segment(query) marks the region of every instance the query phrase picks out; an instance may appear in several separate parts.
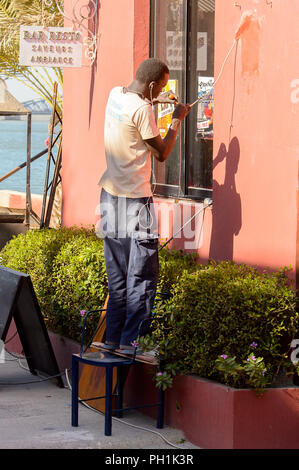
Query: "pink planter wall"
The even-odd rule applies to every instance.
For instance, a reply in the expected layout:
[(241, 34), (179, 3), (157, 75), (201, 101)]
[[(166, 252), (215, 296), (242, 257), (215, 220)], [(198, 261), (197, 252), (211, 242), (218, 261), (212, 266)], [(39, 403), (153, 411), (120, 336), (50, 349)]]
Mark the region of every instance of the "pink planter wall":
[[(80, 344), (72, 340), (61, 336), (55, 333), (48, 331), (49, 338), (57, 361), (58, 367), (61, 372), (65, 371), (65, 369), (71, 368), (72, 364), (72, 353), (80, 353)], [(8, 352), (25, 355), (24, 354), (23, 348), (20, 340), (18, 334), (15, 335), (16, 331), (16, 327), (13, 319), (12, 321), (6, 337), (7, 345), (6, 343), (5, 348)]]
[[(299, 387), (268, 389), (262, 398), (256, 396), (255, 392), (248, 390), (238, 390), (192, 375), (176, 377), (172, 388), (166, 391), (165, 406), (165, 423), (181, 430), (189, 441), (198, 446), (207, 449), (299, 449)], [(154, 369), (144, 364), (140, 364), (130, 369), (124, 388), (124, 404), (129, 405), (152, 403), (156, 400), (157, 390), (152, 379)], [(79, 343), (49, 332), (49, 336), (60, 371), (71, 368), (71, 354), (81, 352)], [(22, 347), (17, 334), (5, 347), (10, 352), (22, 354)], [(155, 419), (156, 415), (156, 408), (146, 408), (142, 411)], [(15, 326), (12, 322), (7, 336), (7, 340), (15, 334)]]
[[(183, 431), (187, 439), (198, 446), (207, 449), (299, 449), (299, 387), (268, 389), (263, 397), (257, 397), (254, 391), (242, 389), (238, 390), (195, 376), (177, 376), (174, 381), (173, 387), (166, 392), (165, 405), (165, 420), (167, 424)], [(124, 399), (127, 404), (152, 402), (156, 392), (149, 366), (140, 365), (140, 367), (131, 369), (125, 387)], [(143, 411), (154, 418), (156, 411)]]

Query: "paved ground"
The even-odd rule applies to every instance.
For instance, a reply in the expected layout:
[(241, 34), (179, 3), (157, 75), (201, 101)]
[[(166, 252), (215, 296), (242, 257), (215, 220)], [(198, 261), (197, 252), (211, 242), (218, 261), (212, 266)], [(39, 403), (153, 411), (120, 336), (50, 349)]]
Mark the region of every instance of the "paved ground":
[[(192, 444), (184, 440), (184, 436), (181, 431), (167, 427), (158, 431), (153, 420), (135, 411), (127, 412), (121, 420), (113, 419), (112, 430), (112, 436), (104, 436), (104, 419), (103, 415), (80, 404), (79, 409), (79, 427), (75, 428), (71, 426), (71, 392), (65, 379), (65, 388), (60, 388), (50, 381), (42, 381), (20, 366), (27, 367), (26, 360), (19, 361), (6, 353), (4, 360), (0, 358), (0, 427), (1, 431), (0, 448), (5, 449), (174, 449), (198, 449)], [(36, 382), (29, 384), (25, 382)]]

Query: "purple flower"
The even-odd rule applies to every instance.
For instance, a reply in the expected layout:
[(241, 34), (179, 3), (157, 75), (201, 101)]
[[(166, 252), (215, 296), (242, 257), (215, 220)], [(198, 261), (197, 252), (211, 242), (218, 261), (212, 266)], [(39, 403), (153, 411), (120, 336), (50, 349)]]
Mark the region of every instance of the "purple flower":
[(81, 310), (80, 313), (81, 317), (84, 317), (86, 312), (85, 310)]
[(251, 356), (251, 357), (247, 359), (248, 363), (250, 359), (253, 361), (257, 360), (256, 359), (254, 355)]
[(158, 376), (162, 376), (163, 375), (162, 372), (158, 372), (157, 375)]
[(227, 359), (228, 356), (224, 354), (219, 357), (222, 357), (223, 359)]
[(262, 372), (262, 376), (264, 376), (266, 371), (264, 369)]
[(139, 343), (138, 342), (134, 340), (131, 344), (133, 347), (138, 347)]
[(255, 349), (258, 345), (256, 342), (252, 342), (250, 346)]

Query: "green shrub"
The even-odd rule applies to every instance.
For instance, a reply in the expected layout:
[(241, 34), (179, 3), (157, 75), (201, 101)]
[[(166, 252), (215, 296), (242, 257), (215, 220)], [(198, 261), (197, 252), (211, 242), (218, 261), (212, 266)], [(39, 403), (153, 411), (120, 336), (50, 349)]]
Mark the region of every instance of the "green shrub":
[[(288, 281), (285, 270), (272, 274), (258, 271), (245, 265), (237, 265), (230, 261), (198, 266), (196, 271), (181, 273), (173, 290), (173, 297), (164, 304), (160, 303), (157, 319), (153, 321), (151, 342), (148, 338), (138, 338), (141, 346), (147, 341), (151, 346), (158, 342), (160, 359), (164, 361), (164, 371), (168, 372), (169, 376), (177, 374), (195, 374), (237, 387), (252, 387), (258, 389), (273, 382), (280, 370), (295, 370), (289, 358), (290, 343), (299, 331), (299, 319), (295, 308), (296, 302), (295, 294)], [(226, 368), (223, 364), (224, 360), (231, 361), (231, 366)], [(264, 362), (256, 361), (255, 355)], [(157, 379), (161, 382), (161, 374)]]
[[(156, 376), (156, 385), (165, 388), (171, 386), (174, 374), (194, 374), (237, 387), (250, 387), (259, 391), (272, 384), (280, 371), (294, 372), (296, 366), (292, 364), (289, 357), (291, 340), (298, 336), (299, 326), (295, 292), (290, 285), (285, 269), (275, 273), (260, 272), (244, 264), (238, 265), (232, 262), (223, 262), (200, 265), (196, 256), (184, 254), (180, 251), (164, 249), (159, 252), (160, 273), (157, 292), (170, 292), (173, 296), (167, 301), (160, 300), (156, 302), (156, 315), (151, 327), (151, 335), (137, 339), (142, 347), (149, 350), (158, 345), (161, 367)], [(1, 264), (30, 275), (48, 328), (72, 339), (80, 340), (82, 321), (81, 311), (102, 308), (108, 293), (104, 259), (103, 240), (96, 237), (93, 229), (71, 228), (34, 230), (16, 236), (0, 251)], [(86, 342), (90, 338), (98, 322), (99, 314), (94, 314), (87, 322)]]
[(48, 310), (51, 306), (51, 301), (53, 293), (52, 278), (52, 267), (54, 259), (61, 247), (69, 240), (79, 234), (91, 235), (91, 231), (74, 227), (72, 228), (64, 228), (57, 230), (52, 229), (30, 230), (25, 233), (14, 237), (1, 251), (1, 264), (10, 268), (24, 273), (30, 275), (32, 281), (42, 310)]
[[(103, 308), (104, 303), (108, 293), (108, 285), (104, 259), (103, 240), (99, 239), (95, 236), (86, 238), (86, 235), (77, 235), (62, 247), (55, 258), (53, 264), (53, 300), (55, 315), (51, 314), (48, 319), (48, 326), (66, 336), (80, 341), (81, 331), (81, 319), (79, 313), (82, 310), (90, 310), (99, 308)], [(95, 330), (98, 323), (99, 314), (95, 313), (88, 319), (86, 331), (86, 339), (90, 337)]]
[[(73, 326), (65, 315), (65, 311), (70, 305), (69, 300), (63, 309), (62, 304), (56, 296), (60, 285), (54, 277), (54, 266), (58, 266), (59, 254), (62, 248), (62, 258), (65, 252), (64, 249), (71, 241), (80, 240), (82, 247), (90, 245), (94, 246), (94, 242), (98, 241), (98, 246), (102, 251), (102, 242), (97, 239), (92, 228), (91, 229), (72, 227), (71, 228), (30, 230), (23, 234), (16, 236), (5, 245), (0, 254), (2, 265), (24, 273), (30, 275), (47, 327), (51, 328), (55, 331), (65, 335), (71, 338), (78, 339), (78, 333), (80, 336), (80, 312), (76, 312), (79, 320), (76, 333)], [(75, 289), (71, 279), (65, 279), (65, 283), (63, 289), (69, 296), (71, 288)], [(68, 262), (72, 263), (71, 258)]]
[(158, 292), (163, 292), (170, 293), (180, 277), (181, 277), (182, 271), (185, 270), (189, 272), (195, 271), (197, 268), (197, 255), (193, 254), (185, 254), (180, 250), (171, 250), (167, 248), (163, 248), (159, 253), (159, 279), (157, 289)]

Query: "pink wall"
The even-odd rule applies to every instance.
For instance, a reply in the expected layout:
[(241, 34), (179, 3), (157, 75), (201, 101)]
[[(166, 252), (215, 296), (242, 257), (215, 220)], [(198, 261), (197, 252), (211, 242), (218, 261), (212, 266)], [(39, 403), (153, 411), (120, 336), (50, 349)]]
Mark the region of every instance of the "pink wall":
[(99, 38), (96, 64), (92, 67), (86, 66), (79, 69), (64, 69), (64, 131), (63, 162), (63, 222), (64, 226), (93, 224), (100, 191), (97, 183), (105, 168), (105, 158), (103, 146), (104, 111), (110, 89), (114, 86), (129, 83), (133, 76), (134, 62), (133, 48), (134, 32), (134, 3), (129, 0), (118, 0), (116, 8), (115, 3), (107, 0), (101, 0), (98, 20), (99, 30)]
[[(297, 179), (298, 125), (297, 111), (298, 105), (291, 100), (292, 84), (296, 78), (296, 20), (298, 13), (298, 1), (289, 0), (287, 9), (285, 0), (273, 0), (272, 7), (263, 0), (240, 0), (241, 9), (232, 2), (216, 1), (215, 78), (219, 73), (223, 62), (233, 42), (235, 32), (244, 11), (256, 9), (256, 17), (251, 21), (228, 59), (215, 90), (215, 105), (214, 186), (213, 209), (207, 209), (203, 227), (200, 216), (195, 227), (197, 241), (196, 246), (203, 262), (209, 258), (233, 260), (263, 267), (268, 266), (274, 269), (291, 264), (295, 269), (296, 257), (297, 203), (296, 199)], [(77, 70), (64, 69), (64, 142), (63, 165), (63, 225), (96, 223), (95, 211), (99, 196), (98, 180), (105, 168), (103, 145), (104, 108), (110, 90), (114, 85), (129, 84), (139, 63), (148, 56), (149, 38), (149, 0), (118, 0), (117, 5), (109, 0), (102, 0), (99, 12), (99, 39), (97, 65), (92, 68), (85, 67)], [(185, 248), (184, 240), (179, 239), (172, 246)], [(201, 205), (195, 204), (192, 210), (196, 210)], [(156, 198), (162, 203), (167, 201)]]
[[(79, 69), (64, 69), (64, 118), (63, 175), (63, 211), (62, 220), (64, 226), (93, 224), (97, 221), (96, 210), (99, 199), (100, 190), (97, 184), (106, 166), (105, 161), (103, 137), (104, 133), (104, 114), (107, 98), (112, 87), (119, 85), (128, 85), (132, 80), (136, 69), (140, 62), (148, 57), (149, 39), (149, 5), (148, 0), (118, 0), (117, 4), (108, 0), (101, 0), (98, 19), (98, 47), (96, 64), (91, 67), (86, 65)], [(69, 11), (70, 0), (65, 2), (65, 10)]]
[(241, 9), (235, 6), (233, 2), (216, 1), (216, 55), (215, 78), (218, 74), (222, 63), (232, 43), (241, 15), (244, 11), (256, 9), (256, 20), (252, 21), (238, 43), (234, 78), (235, 49), (231, 55), (215, 90), (215, 137), (214, 156), (224, 151), (225, 158), (216, 165), (214, 172), (214, 213), (211, 239), (206, 242), (211, 244), (210, 255), (217, 258), (230, 258), (232, 253), (234, 261), (275, 268), (290, 264), (295, 267), (297, 210), (296, 198), (297, 184), (298, 118), (296, 114), (298, 106), (291, 101), (291, 83), (297, 76), (295, 32), (297, 28), (298, 4), (295, 0), (287, 2), (280, 0), (273, 0), (272, 7), (263, 0), (240, 0)]

